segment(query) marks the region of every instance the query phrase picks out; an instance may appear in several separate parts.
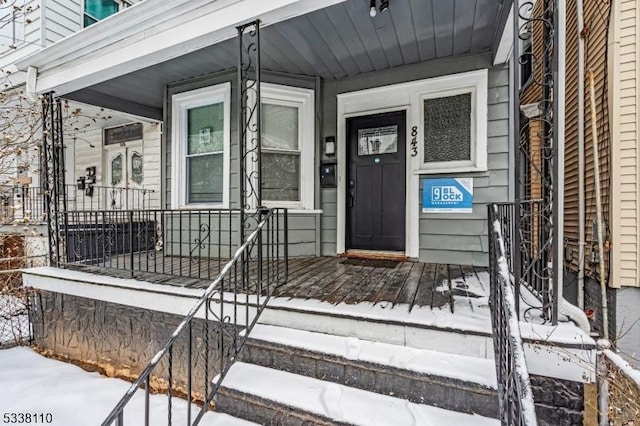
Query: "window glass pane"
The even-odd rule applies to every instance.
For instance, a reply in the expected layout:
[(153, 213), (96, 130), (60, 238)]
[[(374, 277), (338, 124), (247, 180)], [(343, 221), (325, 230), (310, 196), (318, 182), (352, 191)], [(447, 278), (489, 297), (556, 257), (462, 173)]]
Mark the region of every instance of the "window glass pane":
[(189, 155), (223, 151), (224, 127), (224, 105), (223, 102), (215, 104), (190, 109), (187, 111), (188, 131), (188, 141), (187, 154)]
[(281, 149), (298, 150), (298, 107), (268, 104), (261, 104), (262, 126), (262, 147), (269, 149)]
[(87, 27), (97, 22), (99, 22), (98, 21), (85, 14), (84, 17), (84, 27)]
[(424, 163), (434, 162), (462, 161), (471, 159), (471, 93), (454, 96), (424, 100)]
[(188, 182), (187, 203), (219, 203), (223, 202), (223, 154), (213, 154), (187, 158), (187, 176)]
[(136, 183), (142, 184), (143, 178), (143, 158), (141, 154), (137, 152), (134, 152), (131, 157), (131, 180)]
[(85, 13), (98, 20), (100, 20), (112, 15), (118, 12), (118, 3), (113, 0), (85, 0)]
[(398, 126), (387, 126), (378, 128), (360, 129), (358, 131), (358, 156), (391, 153), (397, 152), (397, 136)]
[(263, 183), (262, 192), (262, 196), (264, 200), (275, 201), (300, 201), (300, 158), (299, 154), (284, 154), (268, 153), (262, 152), (262, 179)]
[(111, 183), (113, 187), (118, 184), (122, 181), (123, 173), (123, 158), (122, 154), (118, 154), (115, 158), (112, 159), (111, 164)]

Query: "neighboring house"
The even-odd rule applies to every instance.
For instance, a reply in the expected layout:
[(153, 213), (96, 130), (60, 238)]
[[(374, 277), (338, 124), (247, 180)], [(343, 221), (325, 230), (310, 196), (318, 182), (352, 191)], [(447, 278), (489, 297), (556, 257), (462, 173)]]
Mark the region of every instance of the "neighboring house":
[[(41, 126), (39, 119), (41, 108), (39, 101), (26, 99), (26, 74), (15, 67), (16, 62), (62, 39), (141, 1), (139, 0), (60, 0), (38, 1), (16, 0), (2, 4), (0, 8), (0, 66), (4, 93), (1, 132), (20, 140), (15, 142), (16, 149), (2, 148), (0, 185), (2, 194), (0, 217), (1, 224), (11, 224), (15, 221), (36, 223), (42, 220), (44, 212), (40, 187), (41, 172), (39, 162)], [(135, 203), (154, 202), (159, 205), (159, 168), (150, 160), (144, 174), (138, 166), (138, 176), (133, 176), (131, 169), (134, 159), (139, 165), (149, 153), (159, 148), (160, 128), (158, 122), (76, 103), (70, 102), (66, 106), (64, 113), (65, 137), (74, 142), (67, 145), (64, 151), (68, 199), (78, 208), (120, 208), (133, 207)], [(103, 137), (123, 132), (120, 126), (129, 124), (135, 131), (125, 136), (127, 147), (115, 149), (113, 144), (125, 144), (124, 139), (116, 137), (103, 142)], [(103, 176), (103, 169), (113, 166), (122, 167), (121, 178)], [(85, 179), (91, 173), (93, 192), (87, 192), (82, 186), (76, 187), (78, 179)]]
[[(569, 0), (566, 4), (566, 67), (564, 195), (564, 254), (566, 275), (564, 279), (565, 296), (589, 313), (593, 313), (593, 324), (598, 332), (602, 332), (602, 308), (600, 262), (604, 263), (605, 280), (609, 296), (609, 335), (629, 361), (638, 366), (637, 356), (640, 345), (640, 276), (638, 212), (637, 144), (639, 119), (637, 96), (638, 31), (636, 26), (640, 17), (637, 2), (624, 0), (608, 2)], [(540, 178), (534, 170), (540, 167), (542, 123), (540, 119), (544, 96), (542, 86), (533, 80), (540, 81), (543, 55), (543, 25), (535, 24), (529, 28), (522, 28), (522, 32), (531, 32), (532, 36), (522, 35), (521, 102), (525, 125), (523, 134), (528, 140), (530, 153), (529, 168), (530, 181), (524, 190), (531, 199), (540, 198)], [(600, 204), (602, 209), (603, 255), (598, 250), (596, 179), (599, 184), (601, 193)], [(592, 123), (595, 119), (599, 174), (595, 175)], [(594, 112), (591, 107), (591, 88), (589, 72), (593, 73)], [(537, 16), (542, 13), (542, 2), (538, 1), (534, 9)]]

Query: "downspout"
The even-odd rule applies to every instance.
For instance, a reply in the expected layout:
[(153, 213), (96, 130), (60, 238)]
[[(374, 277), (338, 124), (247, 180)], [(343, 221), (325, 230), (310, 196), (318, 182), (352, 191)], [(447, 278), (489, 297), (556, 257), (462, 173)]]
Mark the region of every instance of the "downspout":
[(27, 70), (26, 82), (25, 87), (26, 85), (26, 93), (27, 99), (33, 102), (37, 101), (39, 97), (36, 90), (37, 82), (37, 77), (38, 69), (30, 65)]
[(589, 70), (590, 95), (592, 138), (593, 147), (592, 149), (594, 168), (595, 197), (597, 220), (597, 238), (599, 257), (599, 265), (602, 311), (603, 338), (608, 340), (608, 304), (606, 292), (606, 285), (607, 287), (604, 265), (603, 219), (602, 205), (601, 200), (600, 174), (598, 144), (597, 123), (595, 110), (596, 108), (594, 80), (593, 71)]
[[(556, 233), (554, 237), (555, 244), (559, 244), (561, 249), (564, 242), (564, 182), (565, 150), (565, 96), (566, 62), (566, 6), (564, 1), (556, 2), (558, 21), (556, 27), (558, 34), (558, 70), (556, 83), (558, 87), (558, 99), (554, 99), (558, 107), (558, 134), (554, 136), (554, 143), (558, 143), (558, 156), (556, 160), (559, 168), (557, 194), (563, 194), (553, 201), (558, 204), (558, 219), (555, 227)], [(566, 316), (571, 320), (585, 333), (590, 334), (590, 323), (582, 309), (569, 303), (563, 296), (563, 286), (564, 262), (558, 262), (555, 276), (558, 281), (557, 291), (558, 313)], [(563, 253), (560, 258), (564, 258)]]
[(578, 274), (577, 301), (580, 308), (584, 311), (584, 276), (585, 254), (585, 188), (584, 171), (585, 167), (584, 158), (585, 153), (584, 138), (584, 124), (585, 120), (584, 111), (584, 86), (585, 82), (584, 78), (585, 74), (584, 55), (584, 40), (582, 33), (584, 26), (583, 0), (577, 0), (576, 4), (577, 12), (578, 52), (578, 116), (577, 118), (578, 146), (578, 232), (579, 239), (578, 246)]

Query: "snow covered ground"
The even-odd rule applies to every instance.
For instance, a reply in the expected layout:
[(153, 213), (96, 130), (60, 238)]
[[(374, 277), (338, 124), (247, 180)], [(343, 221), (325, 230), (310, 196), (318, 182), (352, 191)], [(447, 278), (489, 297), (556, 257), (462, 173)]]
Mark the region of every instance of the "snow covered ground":
[(0, 295), (0, 347), (4, 344), (10, 344), (19, 343), (29, 338), (30, 331), (26, 304), (24, 300), (10, 295)]
[[(53, 420), (52, 425), (67, 426), (78, 426), (97, 425), (102, 422), (129, 387), (131, 383), (118, 379), (106, 378), (96, 373), (89, 373), (76, 366), (44, 357), (24, 346), (10, 349), (0, 350), (0, 413), (50, 413)], [(144, 394), (141, 390), (134, 397), (125, 412), (125, 424), (134, 425), (144, 424)], [(150, 399), (151, 425), (167, 423), (167, 395), (152, 395)], [(254, 424), (223, 414), (208, 412), (200, 424), (207, 425), (247, 426)], [(172, 411), (174, 424), (186, 424), (187, 402), (174, 397)], [(192, 413), (200, 409), (193, 404)]]

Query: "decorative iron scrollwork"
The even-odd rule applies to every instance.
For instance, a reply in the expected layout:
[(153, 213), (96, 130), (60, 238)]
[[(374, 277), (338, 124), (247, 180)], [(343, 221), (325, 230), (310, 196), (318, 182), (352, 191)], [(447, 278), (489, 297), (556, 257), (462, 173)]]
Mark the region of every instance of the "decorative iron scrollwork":
[(260, 220), (259, 208), (262, 204), (261, 153), (261, 128), (260, 117), (261, 103), (260, 86), (261, 82), (260, 63), (260, 22), (256, 21), (237, 27), (239, 44), (238, 71), (238, 104), (240, 168), (240, 241), (245, 241), (250, 230), (256, 227)]

